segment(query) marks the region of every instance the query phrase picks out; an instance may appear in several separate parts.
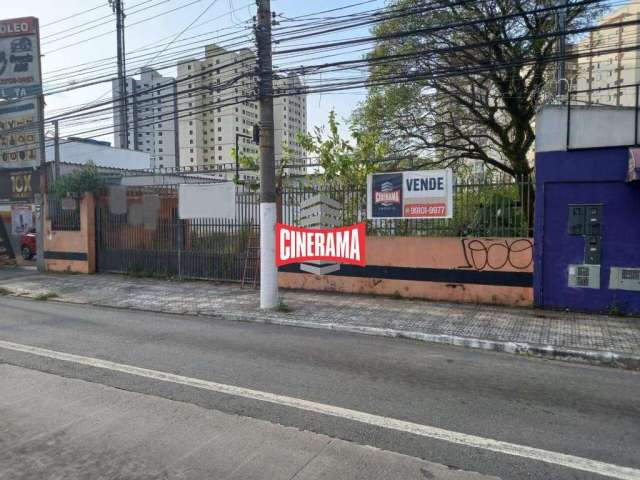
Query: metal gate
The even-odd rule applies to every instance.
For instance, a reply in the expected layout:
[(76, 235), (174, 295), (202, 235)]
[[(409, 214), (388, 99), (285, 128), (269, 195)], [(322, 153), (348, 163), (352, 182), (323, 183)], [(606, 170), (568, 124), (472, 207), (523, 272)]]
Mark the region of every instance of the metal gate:
[[(96, 206), (96, 254), (98, 271), (130, 274), (134, 276), (203, 279), (225, 281), (242, 281), (248, 247), (259, 236), (259, 226), (253, 223), (250, 216), (243, 216), (240, 221), (208, 218), (181, 220), (177, 214), (177, 198), (175, 191), (147, 193), (127, 192), (127, 213), (113, 214), (107, 199), (103, 198)], [(158, 206), (156, 215), (150, 215), (141, 207), (147, 195), (152, 196)], [(248, 206), (239, 203), (239, 210)]]

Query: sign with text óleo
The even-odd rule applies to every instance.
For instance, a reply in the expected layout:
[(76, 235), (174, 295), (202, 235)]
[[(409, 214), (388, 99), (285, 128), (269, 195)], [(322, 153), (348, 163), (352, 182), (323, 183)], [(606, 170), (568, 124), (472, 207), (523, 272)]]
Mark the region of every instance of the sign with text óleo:
[(453, 172), (449, 169), (431, 170), (372, 174), (368, 176), (367, 187), (367, 218), (372, 219), (389, 219), (452, 218), (453, 212)]
[(322, 261), (365, 266), (365, 240), (366, 232), (365, 223), (348, 226), (324, 229), (298, 227), (279, 223), (276, 228), (276, 263), (278, 267), (288, 264), (315, 261)]
[(13, 99), (36, 95), (41, 92), (41, 79), (38, 34), (38, 20), (33, 17), (0, 20), (0, 98)]

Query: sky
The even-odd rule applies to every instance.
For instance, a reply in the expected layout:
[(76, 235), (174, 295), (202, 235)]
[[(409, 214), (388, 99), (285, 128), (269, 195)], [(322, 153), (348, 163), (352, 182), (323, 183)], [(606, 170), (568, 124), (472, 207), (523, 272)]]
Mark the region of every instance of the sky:
[[(107, 82), (66, 92), (59, 92), (70, 87), (80, 79), (95, 76), (87, 62), (105, 60), (99, 75), (116, 74), (116, 54), (115, 17), (107, 0), (21, 0), (17, 2), (3, 1), (1, 12), (3, 19), (31, 16), (39, 17), (41, 28), (41, 49), (45, 92), (57, 92), (46, 96), (46, 118), (67, 109), (100, 99), (105, 101), (111, 98), (111, 83)], [(256, 14), (255, 0), (125, 0), (126, 24), (126, 56), (133, 58), (141, 48), (147, 48), (146, 52), (160, 44), (168, 42), (200, 16), (193, 27), (184, 32), (173, 46), (179, 46), (181, 40), (190, 47), (202, 45), (216, 39), (223, 41), (240, 28)], [(310, 95), (308, 99), (308, 129), (325, 124), (330, 110), (335, 109), (339, 119), (347, 119), (359, 102), (366, 98), (364, 89), (331, 94), (327, 93)], [(285, 19), (329, 9), (352, 5), (363, 0), (272, 0), (272, 10)], [(363, 27), (321, 38), (326, 42), (368, 34), (367, 28)], [(84, 137), (99, 136), (97, 132), (89, 133), (86, 126), (62, 124), (62, 135), (85, 133)], [(384, 0), (370, 0), (364, 4), (336, 13), (350, 13), (378, 8), (384, 5)], [(287, 61), (287, 66), (296, 66), (323, 61), (317, 54), (297, 57), (294, 63)], [(331, 61), (347, 58), (360, 58), (366, 50), (361, 46), (346, 53), (331, 56)], [(163, 75), (175, 76), (175, 67), (161, 71)], [(286, 49), (306, 42), (305, 38), (288, 44)], [(196, 57), (203, 55), (203, 48), (191, 54)], [(247, 31), (247, 42), (252, 40), (251, 32)], [(113, 121), (105, 117), (101, 125)], [(341, 133), (347, 133), (344, 120)], [(112, 141), (112, 135), (100, 138)], [(130, 60), (133, 69), (136, 60)], [(137, 73), (128, 69), (128, 74)], [(200, 36), (192, 40), (187, 37)]]

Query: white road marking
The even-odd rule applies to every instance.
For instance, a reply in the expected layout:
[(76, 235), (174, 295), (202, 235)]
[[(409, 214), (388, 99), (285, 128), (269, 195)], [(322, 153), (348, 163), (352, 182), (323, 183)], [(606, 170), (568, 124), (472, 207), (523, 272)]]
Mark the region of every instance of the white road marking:
[(412, 434), (474, 448), (477, 448), (561, 466), (623, 480), (640, 480), (640, 470), (570, 455), (447, 430), (439, 428), (315, 402), (231, 385), (223, 384), (99, 359), (24, 345), (0, 340), (0, 348), (112, 371), (187, 386), (249, 399), (261, 401), (350, 420), (370, 425)]

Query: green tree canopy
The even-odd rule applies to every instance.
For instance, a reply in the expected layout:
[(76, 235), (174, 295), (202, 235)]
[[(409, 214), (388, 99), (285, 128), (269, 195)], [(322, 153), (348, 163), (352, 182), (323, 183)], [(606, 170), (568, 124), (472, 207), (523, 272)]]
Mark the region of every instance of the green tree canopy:
[(361, 130), (352, 127), (350, 131), (351, 139), (347, 140), (341, 137), (339, 133), (340, 124), (336, 117), (335, 111), (331, 111), (328, 118), (327, 127), (315, 127), (313, 133), (300, 134), (296, 137), (298, 144), (309, 153), (317, 157), (322, 170), (322, 179), (328, 183), (347, 185), (364, 185), (367, 174), (380, 169), (379, 161), (386, 158), (388, 150), (387, 142), (380, 138), (376, 130)]
[[(378, 60), (371, 64), (369, 95), (356, 116), (361, 131), (376, 130), (389, 141), (390, 151), (396, 156), (416, 156), (426, 165), (456, 166), (467, 160), (479, 160), (507, 174), (527, 179), (532, 173), (532, 166), (527, 159), (535, 140), (534, 120), (537, 108), (546, 89), (555, 89), (551, 81), (556, 63), (556, 0), (489, 0), (465, 2), (453, 2), (449, 0), (390, 0), (386, 20), (375, 26), (376, 45), (369, 57)], [(603, 11), (604, 7), (578, 0), (568, 0), (567, 32), (591, 24)]]

